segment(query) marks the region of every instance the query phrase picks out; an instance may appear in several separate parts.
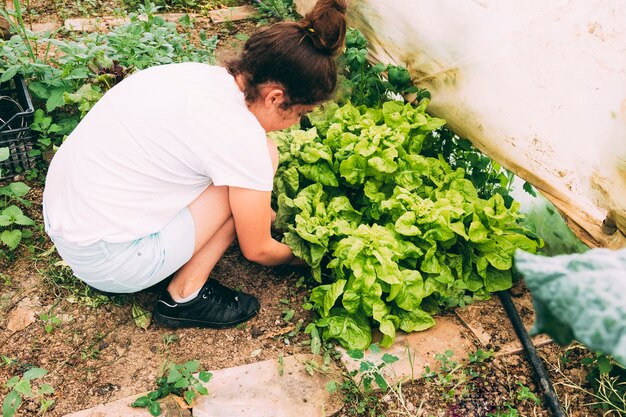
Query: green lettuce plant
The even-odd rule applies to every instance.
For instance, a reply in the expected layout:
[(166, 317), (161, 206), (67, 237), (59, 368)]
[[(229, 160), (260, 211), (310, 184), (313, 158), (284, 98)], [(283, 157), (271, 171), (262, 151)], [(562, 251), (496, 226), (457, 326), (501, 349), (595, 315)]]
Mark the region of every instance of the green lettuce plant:
[(385, 102), (381, 108), (334, 104), (309, 116), (313, 128), (275, 134), (280, 154), (280, 165), (276, 176), (275, 189), (278, 227), (285, 230), (284, 241), (311, 266), (313, 276), (319, 285), (312, 290), (308, 306), (320, 314), (316, 324), (324, 339), (335, 339), (348, 348), (365, 350), (371, 343), (371, 326), (377, 326), (383, 334), (382, 346), (391, 345), (398, 329), (408, 332), (423, 330), (435, 324), (431, 316), (440, 309), (461, 305), (476, 299), (487, 299), (491, 292), (510, 288), (512, 281), (511, 271), (513, 254), (517, 247), (533, 253), (542, 242), (519, 224), (518, 203), (512, 202), (509, 207), (498, 193), (487, 199), (481, 198), (462, 168), (452, 169), (443, 157), (426, 157), (421, 154), (423, 144), (431, 133), (445, 124), (444, 120), (432, 117), (424, 112), (429, 101), (425, 99), (417, 106), (395, 101)]

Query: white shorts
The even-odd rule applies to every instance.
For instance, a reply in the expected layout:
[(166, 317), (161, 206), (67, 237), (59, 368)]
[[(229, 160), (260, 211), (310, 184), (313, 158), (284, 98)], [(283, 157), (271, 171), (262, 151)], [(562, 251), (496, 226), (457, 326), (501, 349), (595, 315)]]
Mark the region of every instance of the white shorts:
[(60, 256), (71, 268), (76, 276), (90, 286), (102, 291), (113, 293), (133, 293), (152, 286), (168, 277), (188, 261), (193, 254), (195, 243), (195, 229), (193, 220), (189, 209), (185, 207), (160, 231), (130, 242), (114, 243), (100, 241), (88, 246), (78, 246), (59, 237), (50, 236)]

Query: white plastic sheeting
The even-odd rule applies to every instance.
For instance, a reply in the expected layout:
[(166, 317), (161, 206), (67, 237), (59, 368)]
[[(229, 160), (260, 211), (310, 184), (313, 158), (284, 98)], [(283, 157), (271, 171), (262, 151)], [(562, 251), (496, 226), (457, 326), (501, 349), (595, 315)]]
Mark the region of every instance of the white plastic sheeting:
[[(419, 86), (428, 88), (434, 97), (428, 111), (445, 119), (456, 133), (471, 140), (482, 151), (538, 188), (566, 217), (571, 228), (587, 245), (614, 248), (626, 247), (626, 0), (556, 0), (548, 2), (541, 0), (512, 1), (508, 0), (351, 0), (348, 9), (349, 25), (362, 31), (368, 39), (373, 59), (383, 62), (406, 65)], [(306, 10), (314, 0), (296, 0), (300, 12)]]

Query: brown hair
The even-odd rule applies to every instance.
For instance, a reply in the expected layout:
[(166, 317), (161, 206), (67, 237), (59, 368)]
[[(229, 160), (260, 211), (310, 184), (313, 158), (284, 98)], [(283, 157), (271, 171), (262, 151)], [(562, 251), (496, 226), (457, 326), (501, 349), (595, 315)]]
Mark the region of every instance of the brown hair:
[(346, 4), (345, 0), (318, 0), (312, 11), (306, 14), (304, 18), (298, 22), (281, 22), (262, 29), (250, 37), (245, 44), (242, 52), (238, 58), (226, 63), (227, 70), (234, 76), (243, 75), (245, 84), (244, 92), (247, 102), (254, 102), (259, 96), (259, 85), (269, 82), (276, 82), (284, 88), (287, 99), (282, 107), (286, 107), (298, 104), (310, 105), (320, 103), (330, 98), (337, 84), (337, 66), (334, 55), (341, 49), (345, 38), (346, 26), (345, 16)]

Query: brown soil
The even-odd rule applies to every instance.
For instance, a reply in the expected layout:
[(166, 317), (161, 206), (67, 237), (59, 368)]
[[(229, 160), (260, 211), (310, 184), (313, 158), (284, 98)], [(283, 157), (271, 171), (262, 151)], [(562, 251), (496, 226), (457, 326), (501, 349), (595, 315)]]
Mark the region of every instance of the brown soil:
[[(300, 274), (292, 268), (267, 268), (246, 261), (234, 245), (227, 252), (211, 276), (226, 285), (254, 294), (259, 298), (262, 308), (257, 317), (244, 325), (227, 330), (197, 329), (168, 329), (153, 323), (145, 331), (136, 325), (130, 312), (133, 302), (150, 311), (157, 295), (141, 294), (130, 296), (119, 306), (109, 302), (94, 308), (84, 304), (107, 300), (101, 297), (79, 299), (85, 288), (77, 283), (74, 291), (56, 287), (51, 275), (70, 276), (65, 267), (53, 266), (59, 259), (55, 254), (44, 257), (23, 253), (15, 264), (3, 272), (7, 279), (0, 288), (0, 354), (11, 360), (11, 364), (0, 367), (0, 383), (4, 382), (34, 365), (50, 371), (44, 381), (54, 387), (56, 404), (47, 415), (58, 416), (152, 389), (162, 366), (168, 360), (177, 363), (199, 359), (204, 369), (220, 369), (310, 351), (302, 342), (306, 339), (301, 332), (293, 332), (299, 322), (310, 322), (310, 313), (301, 308), (307, 293), (305, 286), (296, 286)], [(63, 321), (47, 333), (40, 314), (49, 312)], [(21, 408), (22, 415), (34, 415), (39, 406), (31, 401)], [(288, 321), (282, 320), (287, 310), (294, 310), (296, 314)], [(14, 329), (20, 316), (26, 327)], [(46, 242), (44, 248), (50, 247), (52, 243)]]
[[(530, 364), (512, 325), (498, 297), (494, 295), (492, 299), (471, 305), (464, 309), (457, 309), (456, 314), (467, 327), (471, 329), (477, 349), (492, 350), (495, 356), (481, 363), (468, 363), (468, 358), (449, 358), (466, 364), (450, 376), (451, 382), (443, 382), (438, 377), (422, 379), (403, 385), (401, 392), (402, 401), (392, 392), (381, 398), (385, 415), (411, 415), (429, 417), (483, 417), (492, 415), (496, 417), (548, 417), (552, 416), (536, 383), (535, 373)], [(548, 340), (547, 336), (541, 335), (533, 338), (538, 354), (547, 370), (562, 407), (568, 417), (599, 417), (604, 415), (602, 411), (589, 406), (595, 399), (581, 390), (589, 385), (585, 380), (587, 373), (580, 361), (590, 353), (577, 343), (563, 348)], [(531, 295), (521, 281), (511, 291), (513, 301), (526, 328), (530, 329), (534, 321)], [(522, 386), (529, 388), (541, 403), (519, 397)], [(510, 406), (516, 409), (519, 414), (506, 414)], [(441, 361), (433, 361), (431, 368), (438, 368)], [(446, 372), (438, 371), (439, 375), (446, 376)], [(406, 414), (410, 410), (413, 414)]]
[[(25, 15), (27, 23), (33, 23), (56, 22), (60, 23), (69, 18), (86, 18), (118, 15), (129, 11), (128, 3), (143, 5), (143, 1), (125, 2), (122, 0), (32, 0), (30, 1), (22, 2), (24, 8), (31, 11)], [(201, 0), (195, 2), (196, 6), (185, 7), (181, 4), (186, 3), (190, 4), (193, 2), (152, 1), (160, 5), (159, 13), (168, 13), (181, 12), (194, 13), (202, 15), (211, 10), (240, 6), (252, 3), (248, 0)]]

